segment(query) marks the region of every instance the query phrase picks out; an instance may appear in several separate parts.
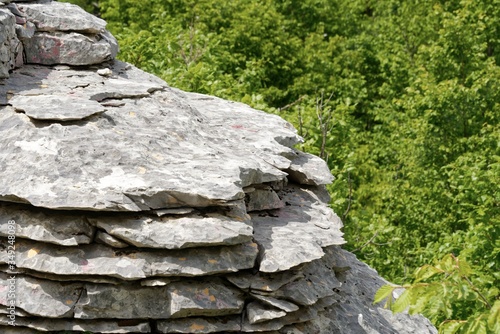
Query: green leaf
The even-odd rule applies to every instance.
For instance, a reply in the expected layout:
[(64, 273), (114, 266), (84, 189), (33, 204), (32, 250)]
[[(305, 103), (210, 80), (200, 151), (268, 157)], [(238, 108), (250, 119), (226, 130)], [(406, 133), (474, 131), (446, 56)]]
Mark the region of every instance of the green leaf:
[(408, 308), (411, 302), (412, 298), (412, 290), (410, 289), (406, 289), (396, 300), (392, 306), (391, 310), (395, 313), (397, 313), (402, 312)]
[(376, 293), (374, 297), (374, 301), (373, 304), (375, 304), (379, 303), (385, 299), (387, 298), (387, 300), (384, 306), (385, 308), (389, 308), (392, 304), (393, 296), (392, 298), (392, 293), (397, 286), (387, 285), (383, 285), (385, 286), (380, 287), (378, 291)]
[(428, 265), (421, 266), (423, 267), (418, 268), (415, 274), (416, 283), (417, 282), (428, 279), (436, 274), (444, 272), (442, 270), (434, 266)]
[(455, 334), (462, 327), (464, 323), (463, 321), (451, 320), (452, 321), (447, 321), (442, 323), (439, 327), (439, 333), (442, 334)]
[(500, 300), (496, 300), (489, 312), (488, 319), (487, 321), (489, 329), (495, 333), (500, 333)]
[(459, 259), (459, 274), (462, 276), (470, 276), (472, 273), (473, 272), (468, 262), (464, 261), (466, 260)]
[(486, 322), (481, 315), (477, 317), (470, 320), (468, 320), (467, 324), (464, 329), (466, 334), (488, 334), (487, 330), (487, 326)]

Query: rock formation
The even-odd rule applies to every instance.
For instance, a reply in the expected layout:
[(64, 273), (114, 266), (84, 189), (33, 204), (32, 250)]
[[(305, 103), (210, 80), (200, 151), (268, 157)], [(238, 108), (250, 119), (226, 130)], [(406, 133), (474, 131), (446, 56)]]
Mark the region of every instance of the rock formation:
[[(2, 1), (0, 7), (0, 77), (0, 183), (0, 333), (84, 332), (103, 333), (345, 333), (437, 333), (424, 317), (395, 314), (371, 304), (375, 290), (386, 281), (340, 246), (344, 243), (341, 220), (330, 210), (325, 186), (333, 179), (323, 160), (293, 148), (300, 140), (292, 126), (278, 117), (214, 97), (173, 89), (161, 80), (115, 58), (118, 49), (116, 41), (105, 29), (105, 22), (72, 5), (49, 1)], [(15, 243), (15, 259), (11, 250)]]

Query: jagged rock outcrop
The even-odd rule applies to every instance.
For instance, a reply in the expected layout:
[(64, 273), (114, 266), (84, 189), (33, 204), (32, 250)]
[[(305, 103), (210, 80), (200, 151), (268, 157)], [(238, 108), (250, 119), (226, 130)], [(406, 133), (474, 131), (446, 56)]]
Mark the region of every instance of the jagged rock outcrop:
[[(342, 223), (327, 205), (329, 199), (325, 187), (333, 178), (323, 160), (293, 148), (301, 139), (291, 125), (279, 118), (253, 109), (245, 105), (195, 93), (188, 93), (169, 87), (165, 82), (128, 64), (113, 60), (118, 49), (115, 39), (105, 30), (105, 22), (71, 5), (54, 2), (4, 1), (0, 8), (0, 62), (0, 130), (0, 333), (36, 333), (63, 331), (105, 333), (223, 333), (227, 332), (296, 333), (437, 333), (425, 318), (396, 315), (371, 304), (374, 292), (384, 281), (372, 270), (343, 249)], [(15, 260), (11, 253), (15, 234)]]

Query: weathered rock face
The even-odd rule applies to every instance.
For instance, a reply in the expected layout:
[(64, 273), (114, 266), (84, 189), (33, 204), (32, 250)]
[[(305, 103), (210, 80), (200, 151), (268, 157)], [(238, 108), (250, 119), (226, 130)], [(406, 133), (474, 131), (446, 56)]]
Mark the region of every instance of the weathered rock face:
[(5, 7), (0, 6), (0, 79), (8, 77), (10, 70), (23, 64), (23, 46), (17, 37), (16, 32), (16, 16), (10, 12), (9, 7)]
[[(293, 149), (300, 140), (292, 126), (276, 116), (260, 112), (242, 104), (170, 88), (164, 81), (114, 59), (118, 48), (113, 37), (105, 29), (105, 22), (71, 5), (54, 2), (13, 1), (8, 5), (0, 5), (0, 75), (5, 79), (0, 82), (0, 333), (78, 332), (113, 333), (223, 333), (228, 332), (305, 333), (436, 333), (435, 329), (423, 317), (395, 316), (371, 303), (375, 291), (384, 281), (373, 271), (339, 246), (344, 243), (341, 220), (328, 207), (329, 198), (324, 186), (333, 180), (323, 160)], [(15, 310), (9, 307), (15, 289)], [(26, 65), (18, 59), (24, 48)], [(14, 315), (16, 327), (11, 326)]]
[(108, 60), (114, 59), (118, 51), (118, 46), (115, 38), (105, 29), (106, 22), (87, 13), (79, 7), (71, 4), (47, 0), (43, 1), (8, 1), (2, 0), (0, 7), (0, 78), (5, 78), (9, 76), (9, 70), (22, 66), (24, 52), (24, 62), (35, 64), (56, 65), (54, 64), (85, 65), (98, 64)]

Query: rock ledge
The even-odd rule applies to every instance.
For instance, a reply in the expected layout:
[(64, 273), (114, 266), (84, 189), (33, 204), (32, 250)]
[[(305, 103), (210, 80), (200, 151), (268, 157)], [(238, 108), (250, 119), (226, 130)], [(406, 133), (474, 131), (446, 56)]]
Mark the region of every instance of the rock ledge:
[[(106, 23), (73, 5), (49, 1), (1, 1), (0, 6), (0, 274), (0, 333), (56, 333), (62, 331), (104, 333), (344, 333), (437, 333), (425, 318), (405, 314), (395, 315), (371, 303), (375, 290), (386, 281), (340, 246), (344, 243), (341, 220), (328, 206), (329, 199), (325, 185), (334, 180), (325, 162), (293, 148), (301, 139), (291, 125), (280, 118), (234, 102), (171, 88), (163, 81), (115, 58), (118, 48), (115, 38), (105, 29)], [(9, 295), (15, 279), (15, 302)], [(15, 234), (15, 262), (11, 249)]]

